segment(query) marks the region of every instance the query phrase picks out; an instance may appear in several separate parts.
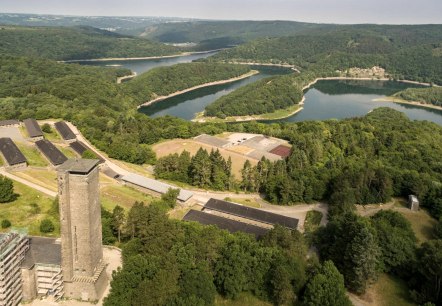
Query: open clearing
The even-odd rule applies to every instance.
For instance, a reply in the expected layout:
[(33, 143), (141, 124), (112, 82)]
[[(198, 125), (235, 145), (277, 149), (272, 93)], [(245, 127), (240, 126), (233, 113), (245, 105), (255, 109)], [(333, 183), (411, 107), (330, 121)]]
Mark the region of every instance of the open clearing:
[[(29, 235), (34, 235), (54, 237), (59, 236), (59, 224), (58, 219), (50, 216), (50, 211), (53, 203), (53, 199), (46, 195), (22, 184), (14, 181), (14, 192), (19, 195), (17, 199), (10, 203), (4, 203), (0, 204), (0, 220), (7, 219), (12, 223), (12, 227), (27, 227)], [(55, 232), (47, 234), (40, 233), (39, 228), (40, 221), (48, 217), (50, 217), (55, 226)], [(41, 212), (36, 212), (31, 205), (33, 203), (37, 204)], [(9, 229), (4, 230), (2, 228), (1, 231), (8, 231)]]
[(48, 161), (44, 158), (40, 152), (35, 146), (36, 145), (30, 145), (22, 143), (16, 142), (16, 144), (28, 161), (28, 164), (31, 166), (41, 167), (45, 167), (49, 165)]
[(115, 206), (119, 205), (127, 210), (131, 208), (135, 201), (149, 203), (156, 199), (152, 196), (139, 191), (129, 187), (120, 185), (109, 185), (101, 188), (100, 193), (100, 198), (102, 206), (108, 211), (112, 211)]
[(410, 302), (409, 290), (406, 284), (401, 280), (392, 276), (385, 274), (381, 274), (378, 279), (376, 283), (371, 286), (364, 295), (360, 297), (350, 294), (350, 298), (354, 305), (363, 306), (390, 306), (394, 305), (407, 306), (417, 306), (411, 300)]
[[(217, 148), (209, 145), (200, 143), (197, 141), (189, 139), (190, 140), (175, 139), (177, 140), (173, 140), (164, 142), (157, 144), (152, 147), (153, 151), (156, 153), (158, 158), (162, 157), (167, 155), (176, 153), (181, 154), (184, 150), (188, 151), (191, 155), (195, 155), (197, 151), (201, 148), (206, 149), (209, 153), (212, 149), (216, 150)], [(238, 153), (229, 151), (225, 149), (220, 148), (219, 150), (222, 156), (227, 160), (230, 156), (232, 160), (232, 173), (237, 179), (241, 179), (241, 170), (246, 160), (250, 161), (252, 165), (256, 165), (258, 161), (252, 158), (249, 158)]]
[(58, 186), (57, 185), (57, 175), (55, 170), (30, 168), (28, 167), (27, 169), (20, 171), (14, 172), (14, 176), (15, 175), (28, 181), (53, 191), (57, 191)]

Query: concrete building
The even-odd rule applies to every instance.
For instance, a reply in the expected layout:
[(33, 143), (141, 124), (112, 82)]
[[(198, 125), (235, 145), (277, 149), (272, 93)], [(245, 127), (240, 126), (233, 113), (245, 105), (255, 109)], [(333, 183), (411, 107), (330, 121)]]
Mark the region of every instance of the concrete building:
[(11, 232), (4, 235), (0, 235), (0, 306), (15, 306), (19, 304), (22, 298), (22, 285), (20, 265), (24, 259), (26, 252), (29, 248), (28, 241), (25, 234), (17, 232)]
[(98, 300), (102, 295), (107, 284), (107, 276), (105, 272), (106, 265), (103, 260), (101, 218), (101, 208), (99, 200), (99, 179), (98, 160), (91, 160), (80, 159), (76, 160), (69, 160), (59, 167), (58, 172), (61, 239), (61, 260), (63, 275), (65, 297), (90, 301)]
[[(160, 196), (166, 193), (170, 188), (177, 189), (177, 188), (165, 183), (152, 179), (139, 175), (131, 173), (122, 177), (122, 181), (128, 186), (132, 187), (149, 194), (156, 196)], [(193, 197), (193, 193), (191, 191), (180, 189), (180, 192), (176, 199), (184, 204), (186, 202)]]
[(419, 202), (417, 196), (413, 195), (409, 195), (408, 201), (409, 207), (412, 211), (418, 211), (419, 209)]

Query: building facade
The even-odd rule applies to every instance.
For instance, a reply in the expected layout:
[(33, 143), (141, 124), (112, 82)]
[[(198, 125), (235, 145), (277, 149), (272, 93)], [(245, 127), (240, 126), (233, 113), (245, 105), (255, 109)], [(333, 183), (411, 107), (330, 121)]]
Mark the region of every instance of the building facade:
[(27, 236), (17, 232), (12, 232), (0, 236), (0, 306), (14, 306), (19, 305), (23, 295), (21, 273), (20, 266), (25, 257), (26, 252), (29, 248)]
[(99, 179), (98, 160), (91, 160), (80, 159), (76, 160), (69, 160), (58, 168), (58, 174), (61, 241), (61, 260), (63, 275), (65, 297), (90, 301), (98, 300), (102, 295), (107, 284), (107, 276), (105, 272), (106, 265), (103, 260), (101, 218), (101, 208), (99, 200)]

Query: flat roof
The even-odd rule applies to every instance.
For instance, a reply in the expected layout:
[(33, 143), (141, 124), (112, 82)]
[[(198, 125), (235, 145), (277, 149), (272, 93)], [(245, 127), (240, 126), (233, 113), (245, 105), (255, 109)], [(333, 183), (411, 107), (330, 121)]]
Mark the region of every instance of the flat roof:
[(23, 121), (25, 125), (26, 129), (28, 133), (31, 138), (44, 136), (43, 135), (43, 133), (38, 123), (35, 119), (29, 118), (30, 119), (26, 119)]
[(222, 229), (228, 230), (230, 233), (241, 232), (251, 234), (258, 238), (266, 234), (270, 230), (265, 228), (264, 228), (242, 222), (234, 220), (229, 219), (215, 215), (200, 211), (194, 210), (190, 210), (183, 218), (184, 221), (193, 221), (198, 222), (204, 225), (215, 225)]
[(144, 188), (163, 194), (167, 192), (170, 188), (177, 189), (181, 189), (177, 199), (184, 202), (191, 198), (194, 194), (192, 192), (175, 187), (165, 183), (152, 179), (139, 175), (133, 173), (123, 176), (122, 179), (123, 181), (134, 184), (140, 187)]
[(20, 124), (21, 123), (17, 120), (12, 119), (10, 120), (1, 120), (0, 122), (0, 126), (16, 125)]
[(27, 162), (27, 160), (23, 154), (12, 140), (11, 138), (0, 138), (0, 150), (7, 162), (10, 166)]
[(45, 139), (36, 142), (37, 147), (39, 148), (41, 152), (45, 155), (52, 164), (56, 166), (61, 164), (65, 162), (67, 158), (62, 152), (49, 141)]
[(64, 140), (69, 140), (76, 139), (76, 135), (74, 133), (64, 121), (54, 123), (55, 127), (60, 134)]
[(69, 159), (61, 165), (58, 169), (58, 171), (63, 172), (67, 172), (75, 174), (86, 174), (90, 172), (92, 170), (98, 165), (99, 161), (98, 159)]
[(273, 225), (278, 224), (286, 227), (292, 229), (297, 229), (298, 224), (299, 220), (295, 218), (285, 216), (273, 213), (250, 207), (232, 203), (221, 200), (211, 198), (205, 205), (203, 209), (208, 209), (217, 211), (252, 220), (264, 223)]
[(21, 265), (24, 268), (30, 269), (36, 264), (61, 265), (61, 245), (56, 238), (34, 237), (29, 237), (29, 245), (30, 247), (26, 254), (25, 258)]

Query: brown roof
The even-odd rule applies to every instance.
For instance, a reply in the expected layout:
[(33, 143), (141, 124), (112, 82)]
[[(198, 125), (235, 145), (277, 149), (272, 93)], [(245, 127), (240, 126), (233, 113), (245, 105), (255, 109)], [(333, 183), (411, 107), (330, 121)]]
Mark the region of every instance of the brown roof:
[(69, 140), (76, 139), (76, 136), (66, 123), (67, 122), (61, 121), (55, 123), (55, 127), (61, 135), (64, 140)]
[(50, 141), (44, 139), (36, 142), (36, 144), (39, 149), (48, 159), (52, 164), (56, 166), (61, 164), (65, 162), (67, 158), (60, 150), (53, 145)]
[(269, 152), (280, 156), (285, 158), (286, 157), (290, 156), (291, 150), (291, 148), (283, 145), (280, 145), (270, 151)]
[(9, 165), (14, 165), (23, 163), (27, 161), (25, 157), (16, 145), (11, 139), (12, 138), (0, 138), (0, 150)]
[(28, 133), (31, 138), (44, 136), (43, 135), (43, 133), (37, 121), (34, 119), (28, 118), (30, 119), (26, 119), (23, 121), (27, 130)]

